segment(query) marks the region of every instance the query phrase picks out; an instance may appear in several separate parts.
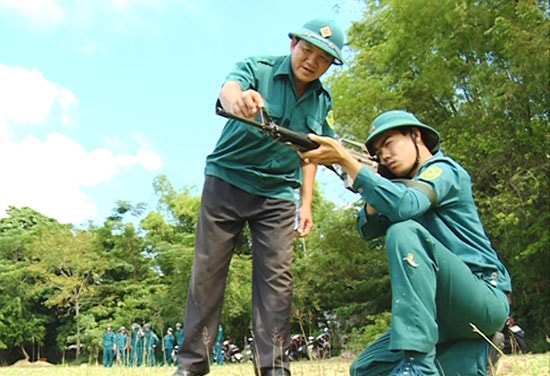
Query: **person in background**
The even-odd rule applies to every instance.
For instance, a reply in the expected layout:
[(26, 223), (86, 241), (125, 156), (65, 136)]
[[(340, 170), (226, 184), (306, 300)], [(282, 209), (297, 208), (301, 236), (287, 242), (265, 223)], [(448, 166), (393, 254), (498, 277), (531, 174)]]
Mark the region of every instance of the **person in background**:
[[(210, 369), (209, 357), (221, 317), (225, 286), (231, 257), (244, 226), (248, 224), (251, 233), (253, 253), (253, 330), (258, 357), (256, 361), (262, 376), (290, 376), (289, 361), (284, 349), (290, 344), (290, 319), (293, 285), (291, 272), (292, 252), (296, 234), (306, 237), (313, 227), (312, 206), (314, 180), (317, 166), (313, 164), (302, 164), (295, 150), (275, 141), (257, 129), (237, 120), (230, 119), (226, 123), (215, 149), (206, 159), (205, 178), (196, 234), (194, 262), (185, 312), (185, 337), (179, 353), (179, 365), (173, 376), (198, 376), (207, 374)], [(328, 88), (319, 80), (332, 64), (341, 64), (345, 32), (331, 19), (317, 18), (307, 22), (298, 30), (290, 33), (290, 54), (283, 56), (259, 56), (247, 58), (237, 63), (226, 78), (219, 95), (217, 105), (232, 114), (246, 118), (266, 118), (268, 113), (276, 124), (294, 131), (333, 136), (332, 96)], [(211, 338), (205, 343), (203, 331)], [(300, 197), (297, 204), (297, 189)]]
[(176, 327), (175, 334), (176, 344), (178, 347), (178, 349), (182, 345), (184, 337), (184, 328), (183, 328), (181, 323), (177, 322), (179, 323), (176, 323)]
[(440, 150), (440, 135), (434, 128), (422, 122), (410, 112), (399, 110), (383, 112), (373, 122), (365, 144), (369, 153), (378, 158), (380, 168), (378, 173), (362, 165), (336, 141), (329, 138), (310, 135), (311, 139), (321, 144), (320, 148), (300, 154), (314, 163), (338, 163), (353, 181), (353, 187), (366, 202), (359, 214), (357, 223), (360, 236), (367, 241), (385, 235), (385, 240), (392, 294), (392, 315), (391, 328), (361, 353), (351, 365), (350, 376), (390, 375), (394, 376), (417, 375), (485, 375), (487, 368), (488, 343), (478, 332), (491, 336), (502, 327), (509, 314), (509, 294), (512, 288), (510, 275), (493, 248), (482, 223), (473, 197), (471, 177), (461, 165)]
[(102, 337), (103, 355), (103, 367), (112, 367), (114, 362), (115, 351), (116, 345), (116, 338), (115, 334), (112, 329), (112, 324), (108, 324), (104, 332)]
[(116, 352), (117, 365), (121, 365), (128, 366), (128, 350), (129, 346), (128, 335), (124, 326), (121, 326), (118, 331), (116, 338), (116, 348), (117, 354)]
[(174, 349), (174, 344), (175, 338), (173, 334), (173, 330), (170, 326), (166, 332), (166, 333), (163, 338), (163, 353), (164, 355), (162, 364), (166, 364), (171, 365), (173, 364), (172, 354)]
[(145, 330), (144, 337), (144, 343), (146, 366), (156, 366), (156, 360), (155, 353), (157, 344), (158, 346), (159, 339), (156, 333), (154, 332), (150, 323), (147, 323), (143, 325)]
[[(178, 350), (181, 348), (183, 341), (185, 332), (183, 327), (181, 323), (179, 321), (176, 325), (175, 335), (176, 341), (176, 350)], [(179, 362), (179, 357), (176, 356), (175, 362), (176, 366)]]
[(223, 365), (224, 363), (224, 345), (223, 347), (224, 337), (223, 328), (221, 324), (220, 324), (218, 328), (218, 330), (213, 350), (213, 357), (212, 362), (217, 364), (219, 365)]
[(138, 323), (133, 323), (132, 326), (131, 342), (130, 365), (138, 367), (142, 365), (143, 359), (144, 351), (143, 353), (144, 347), (144, 333), (141, 327)]

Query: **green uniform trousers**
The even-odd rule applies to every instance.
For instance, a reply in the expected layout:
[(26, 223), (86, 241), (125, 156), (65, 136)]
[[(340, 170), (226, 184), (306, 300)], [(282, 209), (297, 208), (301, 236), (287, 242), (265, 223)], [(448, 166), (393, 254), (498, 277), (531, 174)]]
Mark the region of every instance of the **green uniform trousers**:
[(489, 337), (502, 327), (509, 314), (509, 306), (506, 294), (472, 272), (464, 261), (444, 246), (416, 221), (408, 220), (391, 225), (386, 234), (386, 247), (392, 290), (392, 328), (364, 350), (351, 365), (350, 376), (367, 376), (387, 375), (405, 356), (405, 350), (429, 354), (424, 359), (430, 364), (420, 364), (426, 375), (462, 376), (485, 375), (487, 364), (488, 343), (472, 330), (470, 322)]

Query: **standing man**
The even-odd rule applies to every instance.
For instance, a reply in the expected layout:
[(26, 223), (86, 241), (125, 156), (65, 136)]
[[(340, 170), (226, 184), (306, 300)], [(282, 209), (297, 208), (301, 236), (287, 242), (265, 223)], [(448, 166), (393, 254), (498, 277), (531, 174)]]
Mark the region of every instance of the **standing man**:
[(359, 234), (366, 240), (385, 235), (392, 294), (392, 321), (390, 330), (365, 349), (352, 364), (350, 372), (351, 376), (400, 375), (485, 375), (487, 368), (488, 343), (471, 326), (490, 336), (502, 327), (509, 314), (508, 294), (511, 290), (511, 280), (507, 270), (492, 247), (482, 224), (473, 198), (471, 178), (467, 171), (454, 160), (446, 156), (439, 150), (440, 136), (435, 129), (421, 122), (411, 113), (404, 111), (387, 111), (374, 120), (366, 144), (370, 154), (378, 157), (383, 177), (363, 166), (333, 139), (311, 135), (311, 139), (320, 143), (322, 147), (300, 155), (316, 163), (336, 163), (342, 166), (353, 181), (353, 186), (367, 202), (358, 217)]
[(103, 367), (112, 367), (114, 360), (116, 344), (116, 338), (115, 334), (112, 329), (112, 324), (108, 324), (104, 332), (102, 337), (103, 355)]
[[(214, 150), (207, 158), (203, 191), (196, 235), (194, 263), (185, 313), (185, 338), (179, 354), (179, 366), (173, 376), (199, 376), (209, 373), (209, 356), (221, 317), (226, 278), (232, 254), (239, 236), (247, 222), (251, 230), (253, 253), (253, 328), (259, 356), (257, 360), (262, 376), (290, 376), (288, 359), (283, 352), (289, 343), (292, 290), (291, 262), (296, 222), (298, 235), (305, 236), (312, 230), (313, 222), (311, 209), (316, 164), (302, 165), (295, 151), (275, 141), (257, 129), (235, 120), (228, 120)], [(344, 33), (332, 20), (317, 18), (306, 23), (300, 30), (290, 33), (290, 54), (285, 56), (250, 57), (236, 64), (227, 77), (219, 95), (218, 102), (226, 111), (245, 118), (252, 118), (258, 115), (261, 108), (265, 108), (277, 124), (295, 131), (333, 136), (332, 98), (330, 91), (318, 80), (332, 64), (341, 64)], [(300, 199), (298, 212), (295, 201), (296, 189), (300, 189)], [(204, 330), (211, 339), (205, 344), (203, 337)]]
[(146, 366), (156, 366), (156, 358), (155, 354), (157, 345), (159, 341), (157, 334), (153, 331), (151, 323), (147, 323), (143, 325), (145, 330), (144, 337), (144, 342), (145, 354)]
[(224, 337), (223, 328), (221, 324), (220, 324), (218, 328), (218, 330), (214, 346), (212, 363), (215, 363), (219, 365), (223, 365), (224, 363)]
[[(176, 353), (182, 346), (183, 341), (185, 332), (183, 327), (181, 323), (179, 322), (177, 323), (176, 324), (175, 337), (176, 341), (176, 345), (175, 350), (176, 348)], [(176, 365), (179, 364), (179, 357), (176, 356), (175, 363)]]
[(132, 323), (131, 345), (130, 364), (133, 366), (141, 366), (143, 360), (144, 338), (144, 333), (141, 327), (138, 323)]
[(127, 352), (128, 348), (128, 335), (124, 326), (121, 326), (116, 336), (116, 348), (117, 354), (116, 356), (118, 365), (122, 365), (127, 366), (128, 364), (128, 356)]
[(171, 365), (173, 364), (172, 354), (174, 349), (174, 341), (175, 339), (173, 334), (173, 330), (170, 326), (163, 338), (163, 352), (164, 356), (162, 364), (166, 364)]
[(184, 336), (184, 328), (183, 328), (181, 323), (179, 321), (176, 325), (175, 335), (176, 345), (178, 349), (181, 348), (183, 342)]

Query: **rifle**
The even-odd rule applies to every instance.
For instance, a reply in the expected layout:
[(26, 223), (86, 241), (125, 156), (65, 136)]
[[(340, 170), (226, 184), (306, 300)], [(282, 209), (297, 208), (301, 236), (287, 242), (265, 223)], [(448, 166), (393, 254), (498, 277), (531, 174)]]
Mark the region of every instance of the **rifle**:
[[(317, 142), (310, 140), (307, 134), (296, 132), (284, 127), (277, 125), (273, 120), (264, 107), (261, 107), (259, 114), (260, 121), (242, 117), (226, 111), (220, 106), (216, 106), (216, 114), (226, 118), (236, 120), (255, 127), (259, 129), (267, 134), (276, 141), (280, 142), (298, 151), (306, 151), (315, 149), (320, 146)], [(370, 156), (365, 145), (361, 143), (343, 138), (338, 140), (350, 153), (354, 158), (368, 168), (376, 172), (378, 169), (378, 163), (375, 157)], [(351, 181), (345, 171), (339, 166), (334, 164), (330, 165), (322, 164), (327, 168), (336, 174), (344, 183), (345, 187), (355, 193), (351, 186)]]

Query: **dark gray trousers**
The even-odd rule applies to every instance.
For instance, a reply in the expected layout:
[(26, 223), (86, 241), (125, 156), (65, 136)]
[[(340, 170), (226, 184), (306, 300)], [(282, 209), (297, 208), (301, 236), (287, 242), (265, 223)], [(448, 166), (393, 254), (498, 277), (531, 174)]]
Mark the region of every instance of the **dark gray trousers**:
[(253, 254), (253, 324), (255, 347), (259, 354), (257, 362), (260, 368), (284, 367), (288, 369), (288, 361), (284, 356), (284, 350), (290, 338), (290, 320), (293, 284), (291, 270), (296, 204), (292, 201), (274, 199), (250, 194), (218, 178), (207, 176), (204, 184), (196, 236), (194, 261), (186, 308), (184, 325), (185, 333), (184, 341), (179, 352), (179, 367), (205, 375), (209, 369), (208, 358), (220, 323), (226, 282), (231, 258), (238, 238), (247, 221), (251, 230)]

